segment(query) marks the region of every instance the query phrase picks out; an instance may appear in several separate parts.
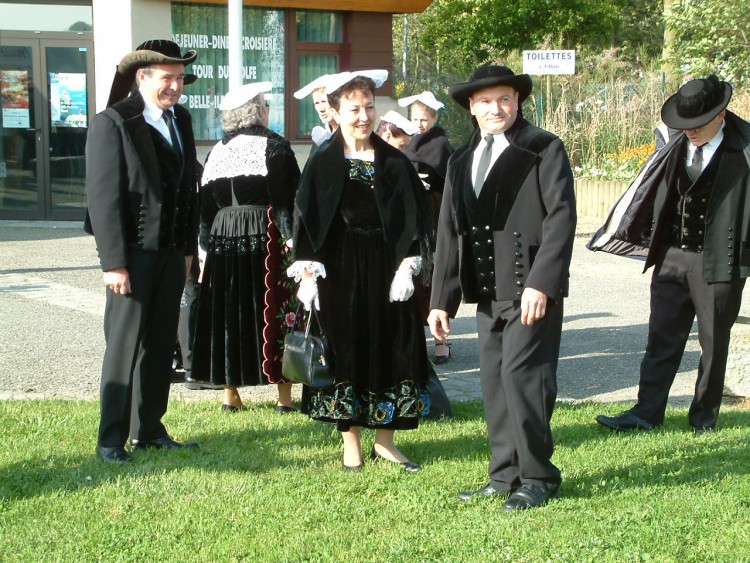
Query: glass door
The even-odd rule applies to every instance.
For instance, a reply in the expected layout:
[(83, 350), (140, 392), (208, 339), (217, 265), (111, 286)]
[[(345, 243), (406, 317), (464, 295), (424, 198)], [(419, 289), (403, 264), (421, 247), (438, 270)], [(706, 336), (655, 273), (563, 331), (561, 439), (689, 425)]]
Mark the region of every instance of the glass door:
[(0, 218), (42, 218), (43, 213), (41, 197), (43, 182), (43, 167), (37, 156), (42, 153), (43, 138), (38, 94), (36, 86), (39, 73), (38, 59), (35, 55), (38, 41), (12, 40), (0, 43)]
[(47, 175), (50, 189), (46, 195), (45, 207), (49, 210), (49, 217), (57, 219), (81, 219), (85, 210), (85, 148), (89, 119), (89, 93), (92, 89), (89, 78), (94, 72), (89, 73), (89, 50), (86, 46), (70, 45), (70, 41), (42, 41), (42, 65), (46, 92), (45, 115), (45, 125), (48, 129), (48, 143), (45, 153), (49, 155)]
[(0, 219), (82, 220), (85, 212), (85, 144), (89, 121), (94, 105), (92, 41), (84, 39), (32, 39), (6, 37), (0, 41), (0, 93), (2, 100), (0, 118)]

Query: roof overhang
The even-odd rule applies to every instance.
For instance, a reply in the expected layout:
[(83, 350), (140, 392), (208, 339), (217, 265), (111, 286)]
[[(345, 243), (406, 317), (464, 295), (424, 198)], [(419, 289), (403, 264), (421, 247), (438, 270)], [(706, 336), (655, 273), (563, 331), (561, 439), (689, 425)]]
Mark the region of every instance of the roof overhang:
[[(271, 8), (287, 8), (366, 12), (409, 13), (421, 13), (431, 4), (433, 0), (243, 0), (243, 5), (255, 6)], [(206, 3), (217, 4), (227, 4), (229, 0), (180, 0), (184, 2)]]

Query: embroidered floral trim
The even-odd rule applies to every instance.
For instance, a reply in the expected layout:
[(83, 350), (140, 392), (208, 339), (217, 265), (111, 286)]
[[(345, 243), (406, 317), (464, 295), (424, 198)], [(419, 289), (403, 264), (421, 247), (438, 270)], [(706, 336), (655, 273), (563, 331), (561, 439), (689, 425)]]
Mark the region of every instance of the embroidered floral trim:
[(212, 181), (222, 178), (232, 178), (238, 176), (267, 176), (268, 172), (266, 158), (267, 137), (244, 135), (240, 135), (233, 138), (226, 143), (220, 141), (212, 149), (201, 179), (201, 185), (205, 185)]
[(219, 235), (210, 234), (208, 244), (208, 252), (220, 255), (235, 255), (244, 254), (248, 252), (255, 252), (264, 247), (268, 240), (267, 235), (249, 235), (228, 237)]
[(357, 180), (372, 186), (375, 170), (373, 163), (368, 161), (353, 158), (347, 161), (348, 178), (352, 180)]
[(302, 273), (306, 271), (312, 274), (315, 281), (319, 277), (326, 278), (326, 271), (324, 266), (322, 263), (313, 261), (295, 261), (287, 270), (287, 276), (294, 279), (298, 284), (302, 279)]
[(376, 394), (367, 392), (357, 395), (351, 383), (344, 383), (321, 389), (312, 389), (310, 399), (310, 416), (317, 419), (340, 420), (348, 420), (370, 427), (388, 424), (402, 418), (413, 418), (427, 415), (431, 407), (431, 399), (427, 388), (419, 388), (414, 382), (406, 381), (395, 387)]

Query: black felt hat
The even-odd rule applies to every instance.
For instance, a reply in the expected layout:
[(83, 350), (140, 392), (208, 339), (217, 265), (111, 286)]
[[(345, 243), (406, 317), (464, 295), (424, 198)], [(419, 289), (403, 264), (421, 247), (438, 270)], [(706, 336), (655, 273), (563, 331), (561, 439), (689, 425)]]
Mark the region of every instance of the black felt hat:
[(449, 87), (449, 92), (456, 102), (465, 108), (469, 109), (469, 99), (474, 92), (483, 88), (501, 85), (512, 86), (519, 94), (519, 104), (525, 100), (530, 94), (532, 89), (532, 81), (529, 75), (525, 74), (516, 75), (510, 68), (500, 65), (482, 65), (475, 70), (467, 81)]
[(713, 74), (704, 79), (691, 80), (681, 87), (676, 94), (667, 99), (661, 110), (662, 121), (669, 127), (682, 130), (699, 128), (713, 120), (719, 113), (727, 107), (732, 95), (732, 88), (729, 83), (721, 81)]
[[(124, 56), (118, 65), (112, 85), (107, 105), (108, 107), (128, 96), (133, 87), (135, 80), (136, 70), (154, 64), (178, 64), (187, 65), (193, 62), (197, 56), (197, 51), (189, 50), (185, 54), (181, 54), (179, 46), (171, 40), (156, 39), (146, 41), (137, 46), (134, 51)], [(183, 84), (189, 85), (197, 81), (197, 76), (186, 72)]]

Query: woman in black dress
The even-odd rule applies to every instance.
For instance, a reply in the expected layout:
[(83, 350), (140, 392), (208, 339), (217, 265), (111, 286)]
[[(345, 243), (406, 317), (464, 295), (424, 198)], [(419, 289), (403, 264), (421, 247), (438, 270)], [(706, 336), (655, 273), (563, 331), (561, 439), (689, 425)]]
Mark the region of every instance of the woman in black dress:
[(417, 428), (419, 417), (429, 412), (429, 395), (426, 388), (429, 364), (426, 352), (423, 324), (414, 300), (409, 299), (413, 291), (412, 276), (417, 275), (431, 251), (431, 229), (426, 195), (415, 169), (403, 154), (372, 133), (375, 124), (374, 89), (385, 81), (386, 71), (364, 71), (340, 74), (327, 85), (329, 101), (340, 129), (313, 154), (305, 167), (296, 200), (298, 212), (295, 223), (295, 261), (288, 272), (300, 282), (298, 297), (308, 307), (319, 305), (321, 322), (331, 345), (335, 384), (327, 388), (307, 390), (307, 405), (311, 418), (336, 424), (344, 439), (343, 469), (351, 472), (363, 468), (359, 427), (375, 428), (375, 441), (370, 453), (371, 459), (384, 459), (401, 465), (406, 471), (418, 471), (421, 467), (407, 458), (394, 444), (394, 431)]
[(225, 136), (212, 150), (207, 159), (200, 186), (201, 211), (200, 226), (201, 247), (207, 252), (202, 275), (193, 349), (193, 378), (225, 387), (223, 410), (236, 411), (244, 408), (237, 387), (277, 383), (279, 394), (276, 409), (280, 412), (294, 411), (291, 401), (291, 385), (281, 378), (281, 360), (284, 334), (292, 328), (297, 303), (293, 295), (294, 285), (283, 273), (291, 262), (291, 241), (294, 196), (300, 175), (298, 164), (288, 141), (268, 129), (270, 108), (263, 94), (271, 90), (271, 82), (247, 84), (227, 93), (220, 106)]
[[(419, 94), (399, 99), (398, 102), (401, 107), (408, 107), (411, 121), (419, 131), (403, 151), (414, 164), (428, 191), (432, 215), (433, 225), (436, 228), (440, 211), (448, 161), (454, 150), (448, 139), (444, 130), (437, 124), (439, 112), (444, 106), (431, 92), (425, 91)], [(451, 353), (449, 342), (435, 340), (433, 361), (436, 365), (448, 363)], [(419, 284), (417, 288), (417, 298), (421, 305), (425, 319), (429, 313), (430, 285), (423, 286)]]

